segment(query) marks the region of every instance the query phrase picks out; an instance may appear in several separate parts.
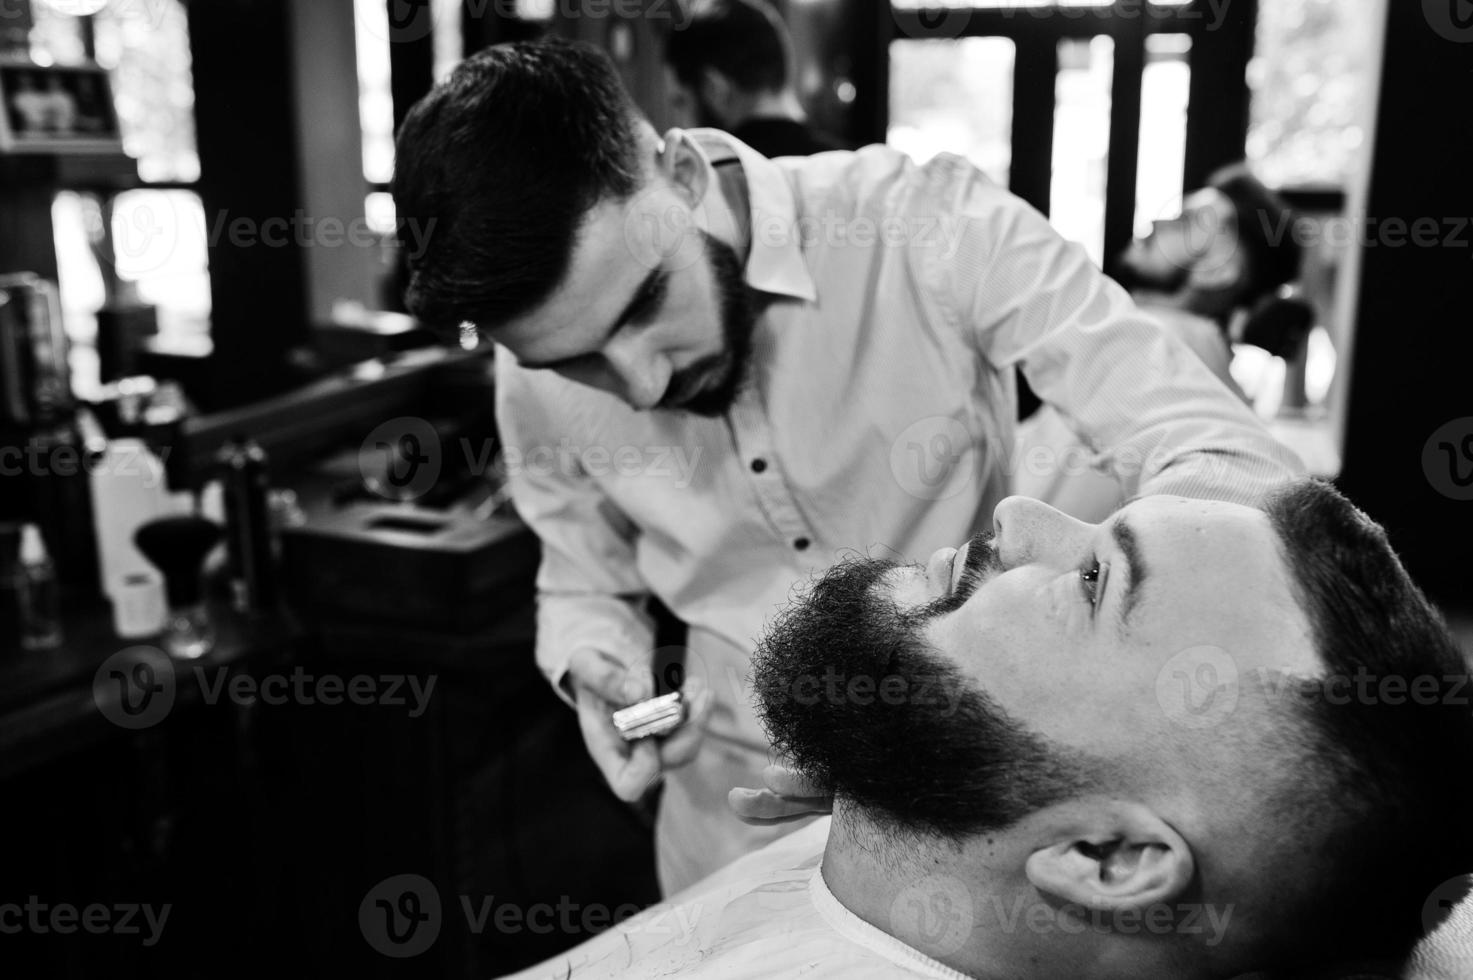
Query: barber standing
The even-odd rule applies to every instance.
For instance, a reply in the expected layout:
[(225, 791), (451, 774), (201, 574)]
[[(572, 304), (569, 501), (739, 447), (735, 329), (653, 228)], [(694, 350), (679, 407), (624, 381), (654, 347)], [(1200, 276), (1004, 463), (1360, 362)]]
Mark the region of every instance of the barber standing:
[[(1133, 490), (1254, 502), (1265, 488), (1298, 474), (1301, 466), (1211, 374), (1032, 209), (953, 155), (919, 165), (885, 147), (770, 161), (723, 132), (672, 129), (661, 138), (633, 107), (608, 60), (592, 47), (549, 41), (492, 47), (469, 59), (412, 111), (400, 130), (394, 190), (401, 218), (429, 234), (413, 261), (408, 304), (426, 323), (497, 342), (497, 410), (516, 508), (542, 540), (536, 658), (560, 694), (576, 707), (589, 750), (616, 793), (632, 801), (665, 776), (656, 830), (659, 880), (668, 895), (795, 826), (744, 826), (725, 805), (731, 787), (758, 785), (769, 752), (746, 687), (750, 654), (766, 620), (789, 598), (792, 587), (855, 547), (915, 557), (961, 541), (989, 523), (1014, 465), (1015, 367)], [(655, 594), (689, 626), (687, 725), (668, 739), (623, 743), (608, 717), (614, 709), (651, 695), (652, 628), (643, 606)]]

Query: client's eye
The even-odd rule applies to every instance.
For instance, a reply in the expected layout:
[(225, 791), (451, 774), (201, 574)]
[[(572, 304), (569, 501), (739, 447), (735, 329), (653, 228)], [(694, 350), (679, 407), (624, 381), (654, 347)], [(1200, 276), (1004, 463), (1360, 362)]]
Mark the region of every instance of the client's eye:
[(1092, 557), (1080, 569), (1080, 575), (1081, 589), (1086, 600), (1093, 607), (1097, 607), (1101, 597), (1109, 566)]

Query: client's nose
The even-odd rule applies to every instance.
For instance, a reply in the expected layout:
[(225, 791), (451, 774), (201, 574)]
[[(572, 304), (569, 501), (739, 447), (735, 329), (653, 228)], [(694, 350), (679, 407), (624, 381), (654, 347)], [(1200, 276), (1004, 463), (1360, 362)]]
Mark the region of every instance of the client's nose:
[(1050, 560), (1057, 557), (1070, 562), (1082, 535), (1088, 534), (1090, 526), (1080, 522), (1036, 499), (1020, 496), (1011, 496), (1000, 502), (994, 509), (993, 521), (996, 547), (1004, 570), (1031, 563)]

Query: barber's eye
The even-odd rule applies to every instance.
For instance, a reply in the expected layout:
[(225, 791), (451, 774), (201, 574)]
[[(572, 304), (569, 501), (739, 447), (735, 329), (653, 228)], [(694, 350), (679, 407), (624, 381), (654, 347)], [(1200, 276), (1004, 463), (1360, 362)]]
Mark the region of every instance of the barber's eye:
[(1097, 606), (1102, 592), (1105, 576), (1108, 566), (1102, 563), (1096, 558), (1092, 558), (1079, 569), (1082, 592), (1086, 600), (1093, 606)]

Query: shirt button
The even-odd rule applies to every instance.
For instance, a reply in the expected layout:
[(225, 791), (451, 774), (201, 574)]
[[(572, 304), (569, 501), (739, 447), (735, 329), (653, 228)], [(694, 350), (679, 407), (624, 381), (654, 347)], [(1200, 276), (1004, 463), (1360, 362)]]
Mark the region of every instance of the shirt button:
[(799, 551), (804, 551), (808, 549), (811, 543), (809, 539), (805, 537), (800, 537), (793, 542), (793, 547)]
[(750, 467), (753, 472), (759, 474), (764, 472), (767, 468), (767, 463), (763, 458), (759, 458), (752, 460)]

